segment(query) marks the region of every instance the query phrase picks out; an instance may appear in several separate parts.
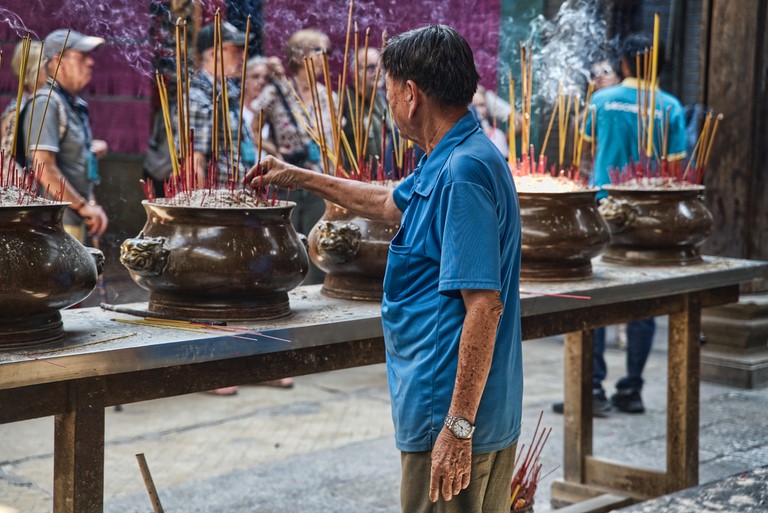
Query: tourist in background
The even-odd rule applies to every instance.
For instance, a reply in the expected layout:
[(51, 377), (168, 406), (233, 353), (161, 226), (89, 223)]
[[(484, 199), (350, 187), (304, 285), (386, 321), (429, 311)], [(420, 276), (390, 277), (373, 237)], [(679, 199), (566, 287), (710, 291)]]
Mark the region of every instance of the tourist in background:
[[(63, 223), (65, 230), (81, 242), (85, 242), (87, 234), (98, 237), (102, 235), (108, 226), (108, 217), (94, 196), (94, 186), (99, 181), (97, 158), (107, 152), (105, 141), (95, 141), (92, 136), (87, 103), (79, 94), (90, 83), (95, 62), (91, 52), (104, 43), (102, 38), (84, 35), (77, 32), (60, 29), (52, 32), (44, 39), (43, 62), (48, 80), (35, 97), (25, 105), (22, 114), (23, 146), (27, 151), (27, 163), (41, 166), (42, 171), (38, 178), (42, 190), (54, 195), (63, 187), (61, 199), (71, 203), (64, 214)], [(49, 90), (52, 90), (47, 110), (44, 106), (48, 100)]]
[(12, 147), (17, 112), (21, 112), (28, 101), (36, 90), (41, 88), (47, 82), (47, 75), (45, 71), (41, 72), (39, 66), (42, 44), (38, 41), (31, 41), (29, 49), (28, 60), (24, 77), (20, 77), (23, 54), (23, 42), (19, 42), (15, 47), (11, 62), (11, 69), (16, 78), (23, 81), (23, 91), (21, 99), (21, 104), (17, 107), (17, 100), (14, 96), (0, 115), (0, 149), (3, 153), (3, 174), (1, 184), (7, 184), (13, 168), (18, 169), (17, 163), (9, 159), (16, 149)]
[[(603, 88), (593, 95), (585, 131), (585, 140), (590, 141), (594, 123), (596, 151), (595, 166), (589, 183), (597, 187), (611, 183), (608, 172), (612, 169), (622, 170), (628, 165), (640, 161), (640, 152), (646, 148), (638, 148), (638, 95), (640, 90), (646, 88), (648, 77), (638, 78), (636, 64), (638, 55), (643, 63), (643, 55), (653, 47), (652, 38), (644, 34), (632, 34), (621, 44), (621, 71), (624, 78), (620, 84)], [(615, 392), (608, 401), (602, 383), (608, 374), (604, 357), (605, 349), (605, 328), (594, 329), (593, 392), (593, 413), (597, 416), (602, 416), (612, 408), (625, 413), (643, 413), (645, 408), (641, 395), (643, 384), (642, 374), (650, 352), (655, 332), (655, 320), (651, 318), (627, 323), (627, 336), (626, 375), (617, 381)], [(669, 124), (667, 161), (673, 162), (682, 160), (686, 156), (685, 119), (683, 107), (677, 99), (659, 88), (656, 92), (656, 133), (661, 134), (664, 126), (663, 119), (668, 116)], [(660, 74), (664, 64), (664, 50), (659, 47), (657, 73)], [(552, 406), (554, 411), (562, 413), (564, 404), (558, 403)]]

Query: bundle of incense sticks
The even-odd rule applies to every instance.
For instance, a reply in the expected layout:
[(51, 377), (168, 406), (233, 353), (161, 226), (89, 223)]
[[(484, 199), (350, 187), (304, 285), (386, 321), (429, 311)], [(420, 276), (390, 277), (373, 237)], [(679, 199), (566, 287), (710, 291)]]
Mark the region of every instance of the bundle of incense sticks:
[(710, 112), (706, 115), (700, 135), (684, 169), (682, 160), (670, 161), (668, 157), (669, 130), (671, 106), (657, 105), (661, 112), (661, 117), (656, 115), (658, 80), (657, 72), (659, 29), (659, 13), (654, 16), (653, 47), (635, 56), (638, 82), (637, 105), (637, 142), (639, 162), (630, 162), (621, 169), (609, 168), (609, 176), (612, 184), (622, 185), (627, 184), (645, 185), (670, 188), (702, 184), (717, 130), (723, 115)]
[(533, 145), (530, 145), (528, 151), (522, 154), (520, 159), (510, 166), (510, 171), (514, 177), (520, 177), (533, 175), (543, 177), (551, 177), (570, 181), (575, 186), (581, 187), (587, 185), (585, 179), (581, 174), (578, 166), (572, 165), (565, 168), (553, 163), (549, 165), (547, 157), (543, 152), (539, 155), (538, 160), (536, 159)]
[[(9, 152), (0, 151), (0, 188), (7, 193), (11, 190), (18, 195), (17, 200), (18, 205), (36, 203), (40, 193), (40, 178), (44, 171), (44, 164), (35, 162), (29, 162), (27, 152), (30, 145), (25, 143), (25, 154), (20, 156), (16, 155), (20, 126), (21, 107), (24, 90), (24, 81), (29, 63), (29, 56), (32, 43), (31, 35), (27, 34), (22, 40), (22, 49), (16, 105), (11, 147)], [(62, 202), (64, 187), (64, 178), (60, 178), (58, 190), (52, 192), (49, 184), (45, 189), (45, 198), (49, 198), (53, 202)], [(36, 98), (38, 81), (42, 60), (44, 42), (41, 42), (41, 47), (37, 65), (37, 74), (31, 98)], [(55, 82), (58, 73), (59, 67), (70, 33), (68, 30), (52, 77)], [(28, 132), (31, 136), (31, 126), (34, 115), (35, 101), (30, 106), (29, 118), (30, 122)], [(52, 89), (50, 89), (47, 96), (42, 117), (45, 120), (50, 100)], [(43, 123), (41, 122), (33, 148), (37, 148), (41, 136)], [(25, 166), (17, 165), (18, 160), (24, 162)], [(2, 56), (0, 51), (0, 65), (2, 62)]]
[[(277, 204), (277, 189), (266, 186), (247, 192), (239, 190), (243, 185), (239, 176), (242, 135), (242, 115), (244, 107), (244, 94), (242, 89), (239, 100), (239, 123), (234, 141), (229, 114), (230, 110), (228, 84), (224, 66), (221, 11), (217, 8), (214, 18), (214, 37), (213, 46), (214, 74), (212, 98), (213, 111), (211, 123), (211, 159), (204, 168), (195, 158), (194, 134), (189, 122), (190, 116), (189, 92), (190, 80), (188, 61), (188, 38), (186, 21), (177, 20), (175, 29), (176, 73), (175, 102), (176, 126), (174, 131), (174, 119), (171, 113), (171, 103), (165, 77), (156, 72), (156, 80), (173, 172), (170, 178), (164, 181), (165, 203), (177, 205), (189, 205), (206, 200), (215, 202), (223, 197), (250, 194), (257, 202)], [(245, 81), (251, 19), (249, 15), (246, 24), (241, 84)], [(152, 182), (140, 181), (147, 200), (155, 201)], [(222, 156), (227, 166), (226, 178), (219, 177), (218, 162)], [(258, 159), (261, 155), (261, 135), (262, 119), (260, 115), (257, 154)], [(221, 130), (223, 130), (223, 149), (220, 145)], [(174, 137), (174, 133), (178, 134), (178, 141)]]
[[(515, 81), (510, 70), (509, 77), (509, 98), (511, 106), (509, 120), (509, 151), (508, 163), (514, 176), (536, 174), (556, 176), (582, 183), (579, 169), (585, 137), (586, 114), (590, 109), (590, 103), (594, 85), (590, 84), (582, 104), (582, 98), (577, 94), (570, 92), (566, 95), (562, 81), (559, 85), (557, 97), (542, 144), (538, 161), (534, 157), (534, 147), (530, 141), (531, 135), (533, 83), (533, 43), (529, 41), (520, 41), (521, 76), (521, 158), (517, 159), (517, 151), (515, 131), (517, 116), (515, 105)], [(548, 164), (545, 154), (556, 117), (558, 121), (558, 163)], [(574, 143), (570, 163), (566, 162), (566, 145), (570, 137)]]
[[(398, 180), (410, 174), (416, 166), (415, 152), (412, 142), (402, 139), (394, 124), (388, 127), (386, 121), (382, 124), (381, 147), (378, 159), (366, 158), (377, 91), (375, 86), (369, 91), (365, 91), (368, 76), (367, 66), (361, 70), (357, 55), (360, 49), (366, 56), (370, 47), (370, 27), (366, 28), (362, 46), (357, 23), (353, 22), (354, 0), (349, 1), (344, 57), (341, 73), (337, 80), (336, 95), (333, 94), (332, 81), (327, 53), (322, 55), (321, 71), (315, 68), (314, 60), (309, 56), (304, 59), (305, 70), (310, 84), (310, 101), (306, 103), (292, 86), (292, 91), (303, 112), (302, 121), (307, 132), (320, 149), (323, 172), (331, 175), (365, 181), (385, 179), (385, 161), (388, 156), (392, 157), (392, 172), (390, 178)], [(355, 77), (349, 89), (345, 91), (350, 45), (353, 49)], [(326, 127), (322, 112), (323, 107), (331, 112), (330, 127)], [(378, 83), (382, 68), (379, 61), (374, 72), (374, 84)], [(351, 128), (351, 142), (343, 129), (346, 122)], [(392, 149), (386, 147), (388, 128), (392, 139)], [(320, 74), (325, 85), (325, 97), (319, 85)], [(343, 119), (344, 112), (348, 112), (352, 119)], [(387, 37), (382, 33), (382, 48)], [(348, 170), (344, 166), (346, 161), (349, 166)]]
[(512, 511), (521, 509), (534, 503), (534, 497), (539, 482), (542, 477), (541, 472), (540, 456), (553, 428), (545, 428), (539, 432), (543, 411), (541, 411), (531, 442), (528, 447), (522, 446), (515, 462), (515, 469), (511, 485), (510, 503)]

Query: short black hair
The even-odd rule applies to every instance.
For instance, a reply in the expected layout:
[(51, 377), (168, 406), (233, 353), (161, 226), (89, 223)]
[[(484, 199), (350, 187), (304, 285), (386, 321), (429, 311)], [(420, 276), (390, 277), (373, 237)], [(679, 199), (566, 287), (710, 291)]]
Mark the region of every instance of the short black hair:
[(472, 51), (467, 41), (454, 29), (445, 25), (431, 25), (395, 35), (387, 43), (382, 53), (382, 66), (392, 80), (401, 83), (411, 80), (430, 97), (442, 106), (467, 106), (472, 100), (480, 77), (477, 72)]
[[(640, 55), (641, 67), (643, 62), (643, 57), (646, 52), (650, 52), (653, 45), (653, 40), (650, 35), (643, 33), (635, 33), (626, 37), (621, 46), (620, 54), (622, 60), (625, 60), (633, 77), (638, 77), (636, 61), (636, 55)], [(664, 56), (664, 45), (660, 39), (657, 51), (657, 76), (663, 69), (665, 61)], [(650, 79), (650, 77), (642, 77), (645, 79)]]

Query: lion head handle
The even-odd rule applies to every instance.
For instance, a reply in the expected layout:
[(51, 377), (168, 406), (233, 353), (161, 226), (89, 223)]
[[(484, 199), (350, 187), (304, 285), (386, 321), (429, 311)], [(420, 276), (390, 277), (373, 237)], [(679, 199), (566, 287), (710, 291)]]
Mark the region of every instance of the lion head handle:
[(638, 209), (634, 202), (629, 201), (622, 199), (617, 199), (609, 196), (600, 200), (598, 208), (599, 212), (612, 228), (617, 232), (621, 231), (630, 227), (636, 223), (639, 213)]
[(142, 233), (137, 238), (125, 240), (121, 246), (120, 261), (125, 267), (139, 275), (144, 276), (157, 276), (161, 274), (167, 266), (170, 250), (164, 247), (167, 240), (165, 237), (148, 238), (144, 238)]
[(318, 253), (325, 259), (336, 264), (340, 264), (351, 260), (356, 254), (360, 246), (361, 238), (361, 231), (359, 225), (352, 223), (336, 223), (332, 221), (320, 221), (318, 225), (317, 248)]

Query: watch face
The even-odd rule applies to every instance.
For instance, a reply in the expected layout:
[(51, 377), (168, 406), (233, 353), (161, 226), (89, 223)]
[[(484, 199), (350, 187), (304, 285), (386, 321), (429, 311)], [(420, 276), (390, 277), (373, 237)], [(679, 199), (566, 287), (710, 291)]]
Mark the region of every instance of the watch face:
[(462, 418), (459, 418), (455, 421), (453, 430), (455, 435), (459, 438), (468, 438), (472, 433), (472, 426), (467, 420)]

